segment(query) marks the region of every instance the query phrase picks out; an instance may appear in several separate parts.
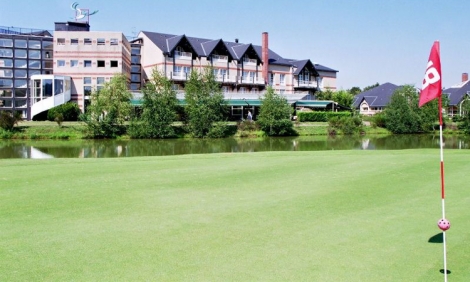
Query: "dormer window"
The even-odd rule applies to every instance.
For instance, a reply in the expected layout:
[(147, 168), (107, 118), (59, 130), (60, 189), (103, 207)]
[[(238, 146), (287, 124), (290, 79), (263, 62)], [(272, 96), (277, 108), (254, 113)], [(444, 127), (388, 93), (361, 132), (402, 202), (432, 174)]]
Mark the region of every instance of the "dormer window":
[(246, 55), (245, 54), (243, 61), (245, 65), (256, 65), (257, 61), (256, 59), (252, 59), (250, 58)]
[(185, 52), (183, 48), (180, 46), (178, 46), (175, 50), (174, 52), (176, 60), (177, 59), (191, 60), (192, 59), (192, 55), (191, 52)]

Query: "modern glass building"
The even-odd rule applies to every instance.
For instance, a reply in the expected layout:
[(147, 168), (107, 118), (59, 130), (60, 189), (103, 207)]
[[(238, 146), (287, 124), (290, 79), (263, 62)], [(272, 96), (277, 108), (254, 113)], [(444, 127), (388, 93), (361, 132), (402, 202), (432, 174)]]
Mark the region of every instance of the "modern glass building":
[(31, 120), (29, 81), (32, 76), (38, 74), (53, 74), (53, 38), (52, 33), (46, 30), (41, 30), (25, 28), (9, 27), (0, 26), (0, 111), (21, 112), (23, 119)]

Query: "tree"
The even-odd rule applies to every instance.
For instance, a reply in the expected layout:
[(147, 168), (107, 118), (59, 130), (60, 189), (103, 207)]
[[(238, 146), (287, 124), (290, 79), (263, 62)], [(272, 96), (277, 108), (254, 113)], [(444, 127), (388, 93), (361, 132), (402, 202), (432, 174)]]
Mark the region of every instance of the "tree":
[(372, 85), (368, 86), (367, 86), (364, 88), (362, 92), (364, 92), (372, 89), (379, 86), (380, 85), (378, 82)]
[(389, 104), (384, 111), (385, 123), (387, 129), (394, 133), (400, 134), (429, 132), (434, 129), (434, 125), (438, 120), (438, 111), (437, 100), (430, 102), (419, 108), (418, 105), (419, 96), (415, 88), (410, 85), (406, 85), (394, 91)]
[(128, 133), (133, 137), (140, 138), (164, 138), (173, 137), (175, 133), (172, 123), (176, 120), (176, 109), (178, 101), (177, 100), (176, 93), (172, 88), (172, 82), (166, 77), (155, 69), (154, 70), (150, 82), (146, 84), (142, 91), (143, 95), (142, 115), (139, 117), (135, 117), (131, 123)]
[(132, 95), (128, 90), (127, 83), (127, 77), (122, 74), (117, 74), (112, 78), (110, 82), (106, 83), (101, 90), (93, 92), (91, 96), (91, 103), (86, 110), (86, 114), (82, 116), (82, 120), (87, 124), (88, 135), (97, 138), (103, 138), (116, 137), (124, 133), (125, 133), (125, 122), (130, 116), (132, 107), (130, 102)]
[(225, 137), (227, 130), (226, 124), (222, 123), (226, 110), (226, 103), (223, 96), (220, 85), (216, 80), (211, 67), (206, 67), (202, 73), (192, 71), (189, 79), (185, 86), (185, 100), (186, 102), (185, 111), (187, 118), (186, 122), (189, 133), (194, 137), (200, 138), (207, 137), (219, 138), (220, 137)]
[(340, 90), (333, 93), (332, 100), (336, 102), (340, 105), (346, 106), (347, 107), (351, 107), (354, 99), (354, 95), (353, 95), (349, 92), (344, 90)]
[(293, 125), (290, 119), (293, 110), (285, 98), (278, 94), (274, 92), (273, 88), (269, 86), (264, 96), (261, 100), (260, 113), (259, 113), (257, 122), (259, 123), (260, 127), (267, 135), (271, 136), (275, 136), (292, 135), (294, 131), (293, 129)]
[(328, 89), (324, 91), (319, 91), (315, 93), (315, 96), (317, 100), (322, 100), (329, 101), (333, 99), (334, 92), (332, 90)]
[(362, 88), (355, 86), (348, 90), (348, 91), (351, 95), (355, 96), (363, 91), (360, 89)]

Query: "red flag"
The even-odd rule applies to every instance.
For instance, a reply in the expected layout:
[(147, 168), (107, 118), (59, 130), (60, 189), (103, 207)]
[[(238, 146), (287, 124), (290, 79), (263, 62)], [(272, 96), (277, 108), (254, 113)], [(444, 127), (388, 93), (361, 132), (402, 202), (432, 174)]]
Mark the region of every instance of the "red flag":
[(435, 41), (432, 47), (423, 82), (422, 88), (420, 92), (419, 108), (428, 102), (441, 96), (442, 89), (441, 76), (440, 52), (439, 47), (439, 42)]

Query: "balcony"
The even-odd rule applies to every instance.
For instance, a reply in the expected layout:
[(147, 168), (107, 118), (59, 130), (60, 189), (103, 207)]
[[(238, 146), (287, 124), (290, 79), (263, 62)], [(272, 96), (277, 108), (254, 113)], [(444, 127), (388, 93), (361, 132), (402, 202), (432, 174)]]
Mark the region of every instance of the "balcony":
[(234, 83), (236, 82), (236, 78), (235, 76), (223, 75), (215, 75), (215, 79), (217, 82), (226, 83)]
[(243, 61), (244, 65), (255, 65), (257, 64), (257, 60), (256, 59), (244, 58)]
[(263, 79), (259, 77), (253, 76), (241, 76), (239, 80), (239, 83), (244, 84), (252, 84), (263, 85), (265, 84)]
[(189, 72), (177, 71), (172, 71), (174, 72), (169, 72), (167, 73), (167, 77), (172, 80), (188, 80), (190, 75), (190, 73)]
[(317, 88), (318, 84), (316, 81), (310, 80), (295, 80), (294, 83), (294, 87), (298, 87), (313, 88)]
[(177, 59), (188, 60), (192, 60), (192, 53), (188, 52), (176, 51), (173, 53), (175, 54), (175, 58)]
[(228, 60), (228, 56), (222, 55), (212, 55), (213, 60), (216, 62), (227, 62)]

